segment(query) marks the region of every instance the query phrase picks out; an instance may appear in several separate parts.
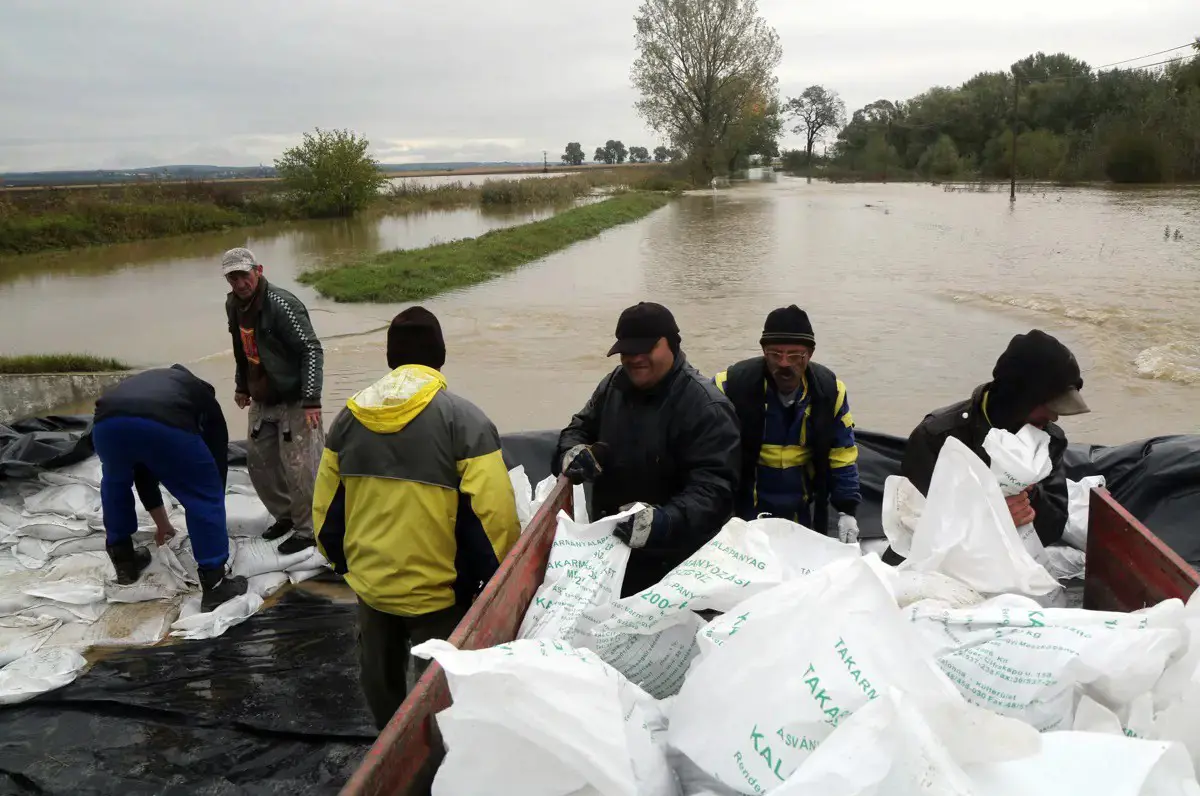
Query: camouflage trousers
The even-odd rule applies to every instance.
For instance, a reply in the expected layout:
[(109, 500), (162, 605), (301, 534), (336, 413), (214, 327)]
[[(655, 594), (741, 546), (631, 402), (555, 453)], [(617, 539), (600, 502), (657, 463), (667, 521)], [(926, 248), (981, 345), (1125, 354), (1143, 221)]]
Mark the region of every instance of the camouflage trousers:
[(249, 475), (256, 492), (274, 519), (290, 518), (298, 535), (312, 537), (312, 508), (315, 479), (324, 444), (324, 428), (311, 429), (307, 424), (304, 409), (299, 402), (267, 406), (255, 402), (250, 405), (247, 445)]

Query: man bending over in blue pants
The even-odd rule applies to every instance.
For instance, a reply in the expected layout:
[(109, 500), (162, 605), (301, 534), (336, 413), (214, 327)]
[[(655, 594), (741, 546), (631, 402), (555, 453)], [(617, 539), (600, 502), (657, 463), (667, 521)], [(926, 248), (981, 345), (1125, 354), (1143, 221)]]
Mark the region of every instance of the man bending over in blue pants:
[(92, 440), (102, 465), (101, 493), (107, 550), (120, 584), (134, 583), (152, 559), (147, 549), (135, 549), (132, 538), (138, 526), (132, 492), (134, 487), (157, 527), (159, 544), (171, 530), (161, 494), (160, 483), (182, 504), (203, 591), (202, 610), (209, 611), (247, 590), (246, 578), (225, 577), (229, 551), (224, 498), (228, 464), (227, 456), (228, 430), (213, 387), (177, 364), (170, 368), (152, 369), (132, 376), (105, 393), (96, 403)]

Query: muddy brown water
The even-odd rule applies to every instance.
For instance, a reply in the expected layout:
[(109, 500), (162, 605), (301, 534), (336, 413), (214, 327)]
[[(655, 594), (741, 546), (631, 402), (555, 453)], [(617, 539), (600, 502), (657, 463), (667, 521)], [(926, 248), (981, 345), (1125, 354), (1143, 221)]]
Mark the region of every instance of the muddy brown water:
[[(754, 179), (723, 190), (694, 192), (639, 222), (607, 232), (493, 281), (422, 302), (441, 317), (450, 351), (446, 374), (451, 388), (479, 404), (503, 431), (562, 427), (613, 363), (604, 357), (620, 310), (641, 299), (662, 301), (676, 313), (689, 359), (708, 375), (754, 352), (764, 315), (775, 306), (796, 302), (811, 312), (818, 342), (816, 359), (833, 368), (848, 385), (854, 418), (862, 428), (905, 434), (931, 409), (962, 398), (986, 378), (1011, 335), (1039, 326), (1069, 343), (1081, 361), (1092, 414), (1063, 421), (1072, 440), (1105, 443), (1200, 430), (1200, 190), (1049, 189), (1020, 195), (1012, 208), (1005, 192), (961, 192), (923, 184), (835, 185), (783, 177)], [(326, 348), (325, 419), (385, 370), (384, 327), (401, 305), (336, 305), (294, 281), (302, 269), (386, 248), (421, 246), (535, 218), (540, 214), (486, 215), (471, 209), (361, 221), (326, 221), (150, 242), (40, 257), (0, 260), (0, 347), (6, 353), (85, 350), (146, 365), (186, 362), (218, 388), (235, 438), (243, 434), (244, 415), (232, 403), (233, 365), (223, 312), (225, 289), (217, 264), (225, 248), (248, 244), (266, 265), (268, 276), (304, 298)]]

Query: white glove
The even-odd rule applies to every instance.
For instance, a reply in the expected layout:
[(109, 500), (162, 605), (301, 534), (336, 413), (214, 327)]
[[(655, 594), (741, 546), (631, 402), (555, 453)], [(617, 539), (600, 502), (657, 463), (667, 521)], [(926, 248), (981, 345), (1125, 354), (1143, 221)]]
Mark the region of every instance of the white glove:
[(859, 534), (859, 528), (855, 517), (844, 513), (839, 513), (837, 526), (838, 530), (838, 537), (840, 542), (848, 544), (852, 544), (857, 543)]

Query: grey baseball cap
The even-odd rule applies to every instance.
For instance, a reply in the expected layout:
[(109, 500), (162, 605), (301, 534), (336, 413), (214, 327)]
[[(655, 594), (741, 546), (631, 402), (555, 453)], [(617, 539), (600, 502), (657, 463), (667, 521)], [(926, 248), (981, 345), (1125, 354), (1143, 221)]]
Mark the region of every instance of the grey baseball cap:
[(228, 250), (222, 257), (222, 275), (227, 275), (234, 272), (247, 272), (260, 265), (252, 252), (246, 248), (239, 247)]

